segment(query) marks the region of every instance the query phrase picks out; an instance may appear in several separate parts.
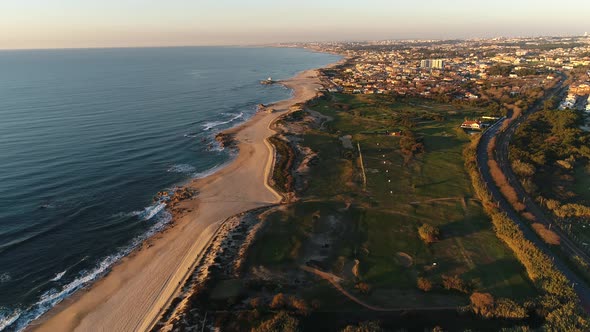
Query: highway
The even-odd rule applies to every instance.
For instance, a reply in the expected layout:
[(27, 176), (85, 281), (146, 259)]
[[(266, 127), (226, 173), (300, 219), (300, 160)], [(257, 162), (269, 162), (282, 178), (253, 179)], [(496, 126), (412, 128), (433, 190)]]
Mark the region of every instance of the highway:
[(548, 226), (552, 224), (552, 230), (561, 237), (561, 248), (570, 255), (574, 254), (579, 256), (590, 264), (590, 257), (576, 246), (567, 236), (544, 212), (526, 192), (512, 171), (508, 157), (510, 140), (518, 127), (532, 114), (542, 109), (544, 101), (556, 95), (561, 94), (566, 87), (562, 87), (565, 75), (562, 75), (562, 80), (558, 85), (547, 93), (545, 97), (538, 100), (520, 117), (512, 121), (503, 133), (500, 128), (505, 119), (499, 121), (483, 133), (477, 149), (477, 161), (482, 178), (486, 184), (489, 191), (501, 210), (505, 212), (522, 231), (526, 239), (532, 242), (544, 253), (552, 259), (557, 269), (563, 273), (572, 284), (586, 312), (590, 313), (590, 286), (570, 269), (561, 257), (555, 255), (530, 227), (523, 222), (523, 218), (515, 211), (502, 194), (492, 178), (488, 164), (489, 159), (487, 149), (492, 138), (496, 136), (496, 143), (495, 158), (511, 186), (515, 189), (520, 201), (524, 203), (528, 212), (532, 213), (537, 221)]

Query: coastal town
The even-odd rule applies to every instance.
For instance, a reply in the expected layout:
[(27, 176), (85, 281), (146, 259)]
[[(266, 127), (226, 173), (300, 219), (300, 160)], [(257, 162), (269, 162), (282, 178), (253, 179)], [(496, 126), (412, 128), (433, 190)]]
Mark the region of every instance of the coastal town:
[[(490, 99), (486, 92), (492, 87), (497, 88), (510, 97), (514, 97), (555, 80), (555, 72), (572, 70), (590, 66), (590, 36), (561, 38), (498, 38), (486, 40), (448, 41), (388, 41), (368, 43), (304, 44), (302, 46), (327, 52), (332, 52), (346, 56), (349, 60), (337, 74), (328, 75), (329, 85), (328, 90), (348, 93), (369, 94), (382, 93), (433, 98), (446, 95), (447, 101), (477, 101)], [(587, 94), (589, 88), (587, 78), (572, 85), (572, 94), (577, 95)]]
[[(349, 94), (389, 94), (394, 96), (426, 98), (449, 103), (475, 105), (488, 108), (491, 115), (501, 115), (507, 112), (506, 105), (518, 100), (531, 101), (545, 88), (552, 86), (558, 80), (561, 73), (570, 73), (571, 82), (567, 93), (560, 97), (559, 109), (573, 109), (590, 112), (588, 97), (590, 92), (590, 39), (587, 35), (578, 37), (503, 38), (466, 40), (434, 41), (430, 40), (384, 41), (359, 43), (327, 43), (281, 44), (289, 47), (298, 46), (320, 51), (341, 54), (348, 60), (336, 69), (323, 71), (326, 91), (331, 93), (338, 92)], [(464, 123), (463, 128), (469, 127), (470, 123)]]

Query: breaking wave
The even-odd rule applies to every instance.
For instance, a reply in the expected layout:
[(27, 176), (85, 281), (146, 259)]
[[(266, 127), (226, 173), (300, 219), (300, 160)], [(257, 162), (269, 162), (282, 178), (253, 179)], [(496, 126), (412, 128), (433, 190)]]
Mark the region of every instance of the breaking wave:
[[(82, 288), (106, 274), (115, 263), (128, 254), (144, 241), (163, 229), (172, 219), (172, 215), (166, 211), (161, 212), (165, 204), (161, 203), (146, 211), (144, 218), (150, 219), (159, 214), (158, 221), (152, 225), (147, 232), (133, 239), (130, 245), (121, 249), (115, 254), (105, 257), (92, 269), (80, 272), (79, 277), (59, 288), (54, 288), (44, 293), (39, 300), (25, 311), (17, 309), (9, 313), (4, 313), (0, 312), (0, 331), (10, 327), (16, 331), (21, 331), (32, 321), (39, 317), (66, 298)], [(66, 271), (57, 274), (51, 281), (61, 280)]]
[(51, 279), (51, 281), (58, 281), (64, 276), (67, 271), (67, 269), (61, 272), (56, 274), (54, 278)]
[(139, 211), (135, 211), (130, 214), (137, 216), (142, 219), (142, 220), (147, 221), (151, 219), (160, 213), (166, 206), (167, 205), (163, 202), (158, 202), (158, 203), (147, 207), (143, 210)]
[(212, 129), (213, 128), (226, 124), (228, 124), (238, 119), (243, 118), (244, 113), (242, 112), (238, 113), (240, 114), (235, 115), (230, 119), (226, 121), (216, 121), (205, 123), (203, 126), (204, 130), (206, 130), (207, 131)]
[(17, 309), (12, 312), (4, 312), (0, 309), (0, 331), (2, 331), (6, 328), (13, 324), (20, 316), (22, 312), (21, 311)]
[(195, 167), (191, 165), (187, 164), (178, 164), (170, 167), (167, 171), (167, 172), (174, 173), (181, 173), (185, 174), (188, 173), (192, 173), (195, 171)]

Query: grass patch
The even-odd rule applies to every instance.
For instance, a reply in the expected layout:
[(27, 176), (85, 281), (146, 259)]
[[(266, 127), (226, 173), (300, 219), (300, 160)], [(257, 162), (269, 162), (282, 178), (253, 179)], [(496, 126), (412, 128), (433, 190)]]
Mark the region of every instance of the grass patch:
[[(329, 100), (319, 100), (312, 109), (332, 118), (322, 130), (311, 130), (303, 136), (303, 144), (316, 152), (319, 162), (310, 169), (308, 187), (300, 193), (301, 201), (269, 215), (263, 232), (249, 252), (248, 265), (265, 266), (276, 272), (297, 271), (300, 264), (310, 264), (344, 279), (343, 284), (347, 290), (371, 304), (385, 307), (424, 306), (430, 303), (460, 305), (467, 304), (468, 295), (444, 290), (439, 286), (429, 293), (418, 292), (416, 285), (417, 277), (426, 277), (439, 285), (443, 275), (459, 275), (476, 290), (523, 301), (537, 295), (522, 266), (507, 247), (494, 234), (490, 220), (475, 197), (469, 177), (464, 167), (463, 148), (469, 141), (468, 135), (458, 128), (464, 118), (485, 115), (484, 111), (472, 108), (457, 108), (417, 99), (400, 102), (385, 96), (346, 95), (336, 94)], [(408, 129), (424, 144), (424, 151), (409, 158), (400, 150), (400, 138), (384, 133)], [(323, 302), (326, 308), (336, 308), (344, 299), (326, 281), (297, 292), (305, 294), (324, 294)], [(418, 237), (418, 228), (426, 222), (441, 229), (441, 239), (429, 246)], [(361, 147), (367, 179), (366, 191), (363, 187), (357, 142)], [(345, 135), (351, 135), (355, 150), (347, 150), (338, 139)], [(371, 291), (363, 295), (353, 287), (359, 281), (369, 284)], [(409, 267), (400, 264), (397, 253), (409, 254), (413, 262)], [(355, 259), (359, 261), (357, 272), (351, 272)]]

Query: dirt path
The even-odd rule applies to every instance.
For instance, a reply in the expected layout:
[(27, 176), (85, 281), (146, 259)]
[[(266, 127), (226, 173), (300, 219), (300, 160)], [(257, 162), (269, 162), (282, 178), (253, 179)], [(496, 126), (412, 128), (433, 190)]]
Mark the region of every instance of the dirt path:
[(331, 273), (325, 272), (309, 266), (302, 265), (300, 268), (306, 271), (316, 275), (325, 280), (326, 280), (342, 294), (354, 302), (372, 311), (389, 312), (414, 311), (424, 311), (439, 310), (458, 309), (454, 306), (424, 307), (412, 307), (390, 308), (385, 308), (371, 305), (359, 299), (350, 293), (341, 286), (340, 283), (343, 279)]

